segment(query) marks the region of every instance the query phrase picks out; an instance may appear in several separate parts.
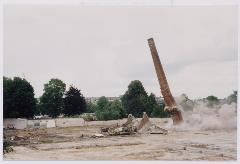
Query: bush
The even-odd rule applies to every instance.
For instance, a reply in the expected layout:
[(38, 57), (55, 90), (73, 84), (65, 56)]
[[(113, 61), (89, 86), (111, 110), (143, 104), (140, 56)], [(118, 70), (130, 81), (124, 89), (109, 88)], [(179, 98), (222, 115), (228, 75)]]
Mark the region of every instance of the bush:
[(106, 101), (108, 100), (104, 98), (100, 98), (98, 102), (97, 101), (98, 106), (97, 104), (96, 116), (98, 120), (113, 120), (120, 119), (126, 117), (126, 112), (123, 107), (121, 101), (117, 100), (116, 100), (112, 102)]
[(154, 107), (152, 113), (151, 112), (151, 117), (160, 118), (165, 118), (169, 117), (169, 114), (165, 111), (164, 110), (164, 106), (158, 105)]
[(120, 116), (119, 112), (115, 111), (107, 110), (109, 109), (105, 109), (101, 111), (97, 111), (96, 114), (96, 116), (98, 120), (105, 120), (103, 121), (110, 120), (116, 120), (120, 118)]
[(97, 102), (98, 109), (101, 110), (105, 108), (105, 107), (109, 105), (109, 103), (108, 99), (104, 96), (102, 96), (102, 98), (101, 96)]
[(95, 113), (96, 112), (98, 107), (97, 104), (91, 103), (93, 102), (88, 102), (86, 105), (86, 113)]
[(3, 141), (3, 154), (13, 151), (12, 144), (9, 140), (5, 139)]

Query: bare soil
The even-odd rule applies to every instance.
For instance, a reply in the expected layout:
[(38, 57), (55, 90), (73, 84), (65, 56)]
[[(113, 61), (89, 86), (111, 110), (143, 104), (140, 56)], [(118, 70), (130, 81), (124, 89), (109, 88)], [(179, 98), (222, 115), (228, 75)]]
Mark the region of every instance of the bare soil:
[(4, 130), (4, 133), (9, 139), (13, 136), (17, 136), (12, 141), (14, 145), (13, 147), (14, 151), (4, 155), (4, 160), (201, 160), (210, 161), (233, 160), (237, 160), (237, 136), (236, 129), (199, 131), (169, 131), (168, 135), (156, 134), (140, 134), (120, 136), (108, 136), (101, 138), (92, 138), (92, 134), (99, 133), (100, 126), (83, 126), (81, 127), (71, 127), (46, 129), (24, 130)]

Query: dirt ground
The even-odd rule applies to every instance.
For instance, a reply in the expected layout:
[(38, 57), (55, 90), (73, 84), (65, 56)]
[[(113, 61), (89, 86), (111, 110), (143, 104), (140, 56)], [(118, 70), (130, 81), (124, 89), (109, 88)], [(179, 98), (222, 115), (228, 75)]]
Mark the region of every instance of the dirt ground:
[(237, 160), (237, 133), (236, 129), (222, 130), (196, 131), (169, 131), (168, 135), (156, 134), (141, 134), (121, 136), (109, 136), (101, 138), (92, 138), (91, 136), (95, 133), (99, 133), (100, 126), (84, 126), (82, 127), (76, 127), (56, 128), (46, 129), (24, 130), (4, 130), (4, 134), (9, 138), (13, 136), (19, 136), (12, 139), (14, 151), (4, 155), (4, 160), (204, 160), (208, 161), (231, 160)]

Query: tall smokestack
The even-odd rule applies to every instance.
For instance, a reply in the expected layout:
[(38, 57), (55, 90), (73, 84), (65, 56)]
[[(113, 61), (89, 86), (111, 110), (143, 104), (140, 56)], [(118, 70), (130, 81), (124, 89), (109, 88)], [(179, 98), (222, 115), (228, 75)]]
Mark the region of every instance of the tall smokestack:
[(160, 60), (158, 54), (153, 38), (149, 38), (151, 39), (148, 39), (148, 42), (152, 56), (153, 61), (157, 75), (161, 91), (163, 97), (166, 105), (165, 110), (167, 110), (170, 114), (173, 120), (173, 124), (177, 124), (183, 121), (182, 116), (180, 111), (177, 107), (176, 103), (170, 91), (169, 87), (164, 71)]

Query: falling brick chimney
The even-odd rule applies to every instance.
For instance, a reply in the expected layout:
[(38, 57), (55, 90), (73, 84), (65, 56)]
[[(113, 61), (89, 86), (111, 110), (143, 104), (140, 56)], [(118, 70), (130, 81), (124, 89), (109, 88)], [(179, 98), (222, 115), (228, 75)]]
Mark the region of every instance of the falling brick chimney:
[(170, 91), (169, 87), (164, 71), (160, 60), (158, 54), (153, 38), (149, 38), (151, 39), (148, 39), (148, 42), (152, 56), (153, 61), (157, 75), (161, 91), (163, 97), (165, 102), (165, 110), (169, 112), (173, 120), (173, 124), (178, 124), (182, 122), (183, 121), (182, 117), (181, 112), (178, 108), (174, 99)]

